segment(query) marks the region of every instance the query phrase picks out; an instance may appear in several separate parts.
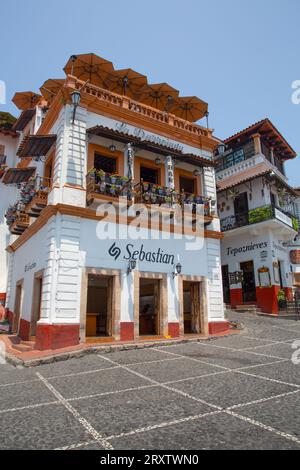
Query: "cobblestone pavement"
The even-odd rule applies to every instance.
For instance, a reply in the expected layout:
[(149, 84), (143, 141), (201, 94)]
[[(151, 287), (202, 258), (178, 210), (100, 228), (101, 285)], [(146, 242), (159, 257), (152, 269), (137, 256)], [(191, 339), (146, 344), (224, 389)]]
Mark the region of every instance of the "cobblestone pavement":
[(0, 449), (174, 449), (178, 450), (197, 449), (300, 449), (300, 366), (292, 363), (293, 342), (300, 337), (300, 322), (261, 317), (250, 314), (230, 313), (231, 320), (242, 322), (245, 327), (241, 334), (212, 340), (139, 350), (116, 352), (103, 355), (89, 355), (84, 357), (37, 367), (20, 369), (7, 365), (0, 365)]

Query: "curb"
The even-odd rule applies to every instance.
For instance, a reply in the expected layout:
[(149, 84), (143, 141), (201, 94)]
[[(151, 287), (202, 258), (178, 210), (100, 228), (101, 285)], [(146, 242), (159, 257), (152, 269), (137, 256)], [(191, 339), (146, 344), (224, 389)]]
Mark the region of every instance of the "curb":
[(192, 343), (217, 340), (221, 337), (226, 337), (237, 334), (236, 332), (241, 330), (235, 330), (234, 332), (230, 331), (227, 335), (221, 336), (212, 336), (205, 338), (197, 338), (173, 340), (154, 342), (137, 343), (120, 345), (100, 346), (94, 346), (82, 350), (74, 351), (58, 354), (54, 354), (46, 357), (33, 359), (25, 361), (9, 353), (6, 353), (6, 362), (16, 367), (36, 367), (40, 365), (63, 361), (74, 358), (77, 359), (92, 354), (107, 354), (113, 352), (127, 351), (130, 350), (151, 348)]

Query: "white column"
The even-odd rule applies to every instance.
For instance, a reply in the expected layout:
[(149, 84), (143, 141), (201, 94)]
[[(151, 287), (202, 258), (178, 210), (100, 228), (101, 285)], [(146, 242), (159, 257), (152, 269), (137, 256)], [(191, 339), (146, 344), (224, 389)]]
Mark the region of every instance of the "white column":
[(125, 147), (124, 156), (124, 168), (125, 176), (127, 176), (133, 180), (134, 180), (134, 158), (135, 156), (134, 149), (131, 143), (127, 143)]
[(179, 303), (180, 301), (179, 296), (178, 279), (177, 275), (174, 279), (172, 274), (168, 274), (167, 281), (168, 308), (168, 322), (171, 323), (179, 323), (180, 319), (179, 317), (180, 315), (180, 308)]
[(79, 106), (76, 111), (76, 117), (74, 123), (72, 123), (73, 107), (67, 104), (62, 110), (53, 130), (57, 135), (56, 148), (53, 177), (53, 188), (49, 196), (48, 200), (50, 204), (62, 203), (84, 207), (86, 207), (85, 180), (87, 169), (87, 148), (86, 123), (87, 111)]
[(166, 187), (173, 189), (174, 189), (175, 185), (174, 176), (174, 162), (172, 156), (169, 155), (165, 157), (165, 183)]
[(120, 322), (134, 322), (134, 271), (130, 272), (127, 276), (127, 271), (121, 271), (121, 305), (120, 318)]

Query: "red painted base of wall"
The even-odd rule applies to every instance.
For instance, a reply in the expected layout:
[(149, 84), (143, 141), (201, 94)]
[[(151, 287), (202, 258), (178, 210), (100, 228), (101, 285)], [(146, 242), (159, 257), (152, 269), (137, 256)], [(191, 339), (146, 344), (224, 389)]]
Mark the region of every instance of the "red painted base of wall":
[(5, 305), (6, 297), (6, 293), (0, 293), (0, 321), (3, 321), (5, 318)]
[(30, 337), (30, 322), (27, 321), (21, 318), (20, 320), (18, 336), (23, 340), (27, 340), (28, 341)]
[(175, 338), (180, 336), (180, 327), (179, 323), (168, 323), (168, 335), (173, 338)]
[(5, 309), (5, 318), (8, 320), (10, 329), (12, 328), (13, 324), (14, 314), (9, 309)]
[(230, 292), (230, 297), (231, 307), (234, 308), (239, 305), (242, 305), (243, 303), (243, 293), (242, 288), (238, 288), (240, 289), (231, 289)]
[(280, 288), (279, 286), (273, 286), (269, 287), (260, 287), (256, 288), (257, 301), (257, 305), (264, 313), (277, 314), (278, 314), (278, 308), (277, 295)]
[(213, 335), (216, 334), (221, 333), (225, 333), (229, 331), (229, 322), (225, 321), (221, 322), (210, 322), (209, 325), (209, 334)]
[(290, 287), (286, 287), (282, 289), (284, 290), (287, 300), (289, 301), (292, 301), (293, 299), (293, 289)]
[(134, 339), (134, 323), (132, 322), (120, 322), (120, 341), (133, 341)]
[(47, 324), (42, 324), (36, 326), (36, 349), (42, 350), (55, 349), (67, 347), (76, 345), (80, 342), (79, 338), (79, 334), (80, 324), (63, 324), (59, 325)]

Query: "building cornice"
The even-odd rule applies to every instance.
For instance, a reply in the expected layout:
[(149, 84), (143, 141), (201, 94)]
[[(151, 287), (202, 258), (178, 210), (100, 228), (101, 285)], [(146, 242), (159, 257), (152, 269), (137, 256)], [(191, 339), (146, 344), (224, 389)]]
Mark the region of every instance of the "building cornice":
[[(14, 252), (22, 246), (44, 226), (52, 216), (59, 214), (69, 215), (71, 216), (80, 217), (84, 219), (100, 221), (105, 217), (97, 216), (96, 212), (86, 208), (81, 208), (74, 206), (63, 204), (58, 204), (56, 205), (48, 205), (41, 213), (37, 220), (31, 225), (10, 245), (5, 249), (10, 253)], [(220, 231), (204, 230), (204, 237), (214, 239), (222, 239), (223, 235)], [(129, 224), (135, 217), (127, 217), (122, 218), (118, 215), (117, 220), (117, 224)], [(157, 227), (151, 226), (152, 229), (165, 230), (160, 223)], [(194, 230), (190, 230), (184, 235), (195, 235)], [(177, 231), (175, 226), (173, 232), (181, 233), (182, 229), (178, 227)], [(150, 228), (147, 220), (143, 228)], [(110, 221), (108, 217), (105, 218), (106, 223)], [(110, 222), (116, 222), (112, 218)], [(143, 223), (141, 222), (141, 227), (143, 227)]]

